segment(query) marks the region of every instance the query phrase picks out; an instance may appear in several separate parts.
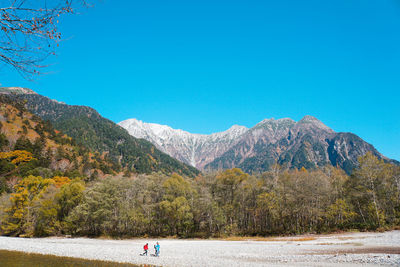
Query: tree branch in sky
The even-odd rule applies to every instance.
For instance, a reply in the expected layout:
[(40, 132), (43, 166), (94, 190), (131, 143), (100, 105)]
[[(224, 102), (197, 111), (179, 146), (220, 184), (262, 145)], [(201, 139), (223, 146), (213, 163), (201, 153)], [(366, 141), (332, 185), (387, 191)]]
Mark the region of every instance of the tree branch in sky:
[(61, 16), (67, 14), (73, 14), (78, 6), (89, 6), (85, 0), (74, 1), (68, 0), (0, 0), (0, 60), (5, 64), (11, 66), (19, 72), (24, 78), (31, 79), (35, 76), (41, 74), (41, 69), (47, 66), (42, 63), (49, 55), (55, 55), (55, 50), (59, 45), (61, 38), (61, 34), (57, 26)]

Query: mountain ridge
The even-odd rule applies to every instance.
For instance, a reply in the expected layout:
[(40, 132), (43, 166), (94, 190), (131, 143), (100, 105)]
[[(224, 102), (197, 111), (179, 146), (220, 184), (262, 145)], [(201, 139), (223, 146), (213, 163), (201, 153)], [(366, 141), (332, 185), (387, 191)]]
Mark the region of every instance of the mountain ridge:
[(154, 145), (143, 139), (139, 139), (132, 136), (124, 129), (110, 120), (103, 117), (94, 109), (87, 106), (69, 105), (49, 98), (36, 93), (29, 89), (14, 87), (1, 87), (0, 93), (24, 102), (28, 110), (45, 120), (49, 120), (55, 127), (72, 137), (80, 145), (87, 147), (91, 150), (106, 154), (107, 159), (119, 164), (128, 171), (140, 173), (161, 172), (169, 174), (175, 172), (183, 175), (194, 176), (198, 174), (198, 170), (175, 159), (157, 149)]
[[(8, 95), (0, 94), (0, 150), (3, 152), (11, 152), (15, 150), (22, 150), (33, 154), (34, 160), (26, 164), (21, 173), (43, 173), (47, 174), (55, 172), (71, 175), (77, 175), (89, 177), (93, 177), (98, 175), (103, 176), (106, 174), (115, 174), (120, 169), (110, 161), (106, 159), (104, 154), (100, 154), (89, 150), (85, 147), (77, 145), (74, 139), (56, 129), (49, 123), (44, 121), (38, 116), (34, 115), (24, 107), (24, 103), (11, 99)], [(3, 161), (0, 169), (4, 172), (8, 167)]]
[(185, 163), (190, 164), (195, 167), (202, 167), (210, 161), (206, 158), (196, 157), (196, 155), (204, 155), (204, 153), (210, 149), (210, 144), (218, 142), (218, 140), (223, 140), (226, 142), (215, 146), (211, 152), (215, 156), (220, 155), (222, 150), (228, 145), (245, 131), (248, 129), (243, 126), (235, 125), (223, 132), (214, 133), (209, 135), (203, 134), (194, 134), (178, 129), (174, 129), (170, 126), (151, 123), (146, 123), (136, 119), (128, 119), (117, 124), (124, 128), (132, 135), (138, 138), (143, 138), (151, 142), (164, 152), (168, 151), (170, 155)]
[(148, 140), (154, 144), (161, 150), (179, 160), (203, 170), (215, 170), (239, 167), (248, 172), (260, 172), (268, 170), (270, 166), (276, 163), (292, 168), (314, 168), (324, 166), (329, 164), (340, 167), (349, 173), (357, 164), (357, 158), (369, 151), (386, 161), (396, 162), (385, 157), (372, 146), (353, 133), (336, 132), (315, 117), (307, 115), (297, 122), (289, 118), (273, 119), (275, 118), (265, 119), (250, 128), (238, 125), (234, 125), (225, 131), (207, 135), (203, 134), (194, 134), (178, 129), (174, 129), (167, 125), (161, 125), (153, 123), (148, 123), (135, 119), (124, 120), (118, 124), (126, 129), (131, 135)]

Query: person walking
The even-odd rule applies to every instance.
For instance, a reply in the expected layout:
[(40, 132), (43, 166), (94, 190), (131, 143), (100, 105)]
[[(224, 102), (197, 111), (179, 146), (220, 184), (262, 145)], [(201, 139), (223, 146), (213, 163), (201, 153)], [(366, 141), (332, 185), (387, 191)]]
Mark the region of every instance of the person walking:
[(146, 243), (143, 248), (144, 248), (144, 252), (140, 255), (142, 256), (146, 255), (147, 257), (148, 249), (148, 243)]
[(155, 246), (156, 252), (156, 257), (158, 257), (160, 253), (160, 246), (158, 242), (157, 241)]
[(154, 254), (151, 254), (151, 256), (157, 257), (157, 249), (155, 244), (154, 247)]

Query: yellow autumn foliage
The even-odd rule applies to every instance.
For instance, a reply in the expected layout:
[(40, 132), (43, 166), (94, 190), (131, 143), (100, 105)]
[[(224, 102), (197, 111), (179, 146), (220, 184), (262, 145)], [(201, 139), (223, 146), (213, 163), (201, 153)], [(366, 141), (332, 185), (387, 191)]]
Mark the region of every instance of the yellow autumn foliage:
[(72, 180), (67, 177), (60, 176), (56, 176), (52, 178), (54, 181), (54, 185), (58, 188), (62, 187), (63, 185), (68, 184), (71, 182), (71, 181)]
[(54, 179), (45, 179), (39, 176), (34, 176), (30, 175), (22, 180), (14, 186), (15, 193), (11, 194), (10, 200), (12, 204), (10, 208), (5, 210), (7, 214), (2, 227), (4, 233), (12, 235), (19, 235), (24, 234), (25, 236), (29, 236), (33, 235), (34, 223), (35, 219), (30, 211), (33, 202), (39, 199), (46, 191), (49, 186), (54, 183)]
[(0, 159), (10, 159), (12, 164), (17, 165), (23, 162), (28, 162), (34, 159), (35, 159), (32, 154), (32, 153), (29, 152), (24, 150), (13, 150), (15, 151), (5, 152), (0, 152)]

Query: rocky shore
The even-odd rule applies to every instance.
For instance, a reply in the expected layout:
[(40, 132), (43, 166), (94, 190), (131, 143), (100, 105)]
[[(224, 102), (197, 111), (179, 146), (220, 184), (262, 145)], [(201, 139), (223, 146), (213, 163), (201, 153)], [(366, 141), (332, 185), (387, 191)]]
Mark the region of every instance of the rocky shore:
[[(400, 230), (381, 233), (350, 233), (326, 235), (314, 235), (290, 237), (269, 238), (257, 240), (245, 239), (238, 241), (214, 240), (140, 239), (124, 240), (112, 240), (81, 238), (32, 238), (28, 239), (8, 237), (0, 237), (0, 250), (9, 250), (90, 259), (103, 260), (136, 264), (140, 265), (145, 264), (176, 267), (191, 266), (226, 266), (233, 267), (238, 266), (242, 267), (247, 266), (354, 266), (358, 265), (367, 266), (400, 266)], [(140, 256), (144, 244), (148, 241), (150, 248), (150, 254), (156, 241), (161, 242), (160, 257)]]

